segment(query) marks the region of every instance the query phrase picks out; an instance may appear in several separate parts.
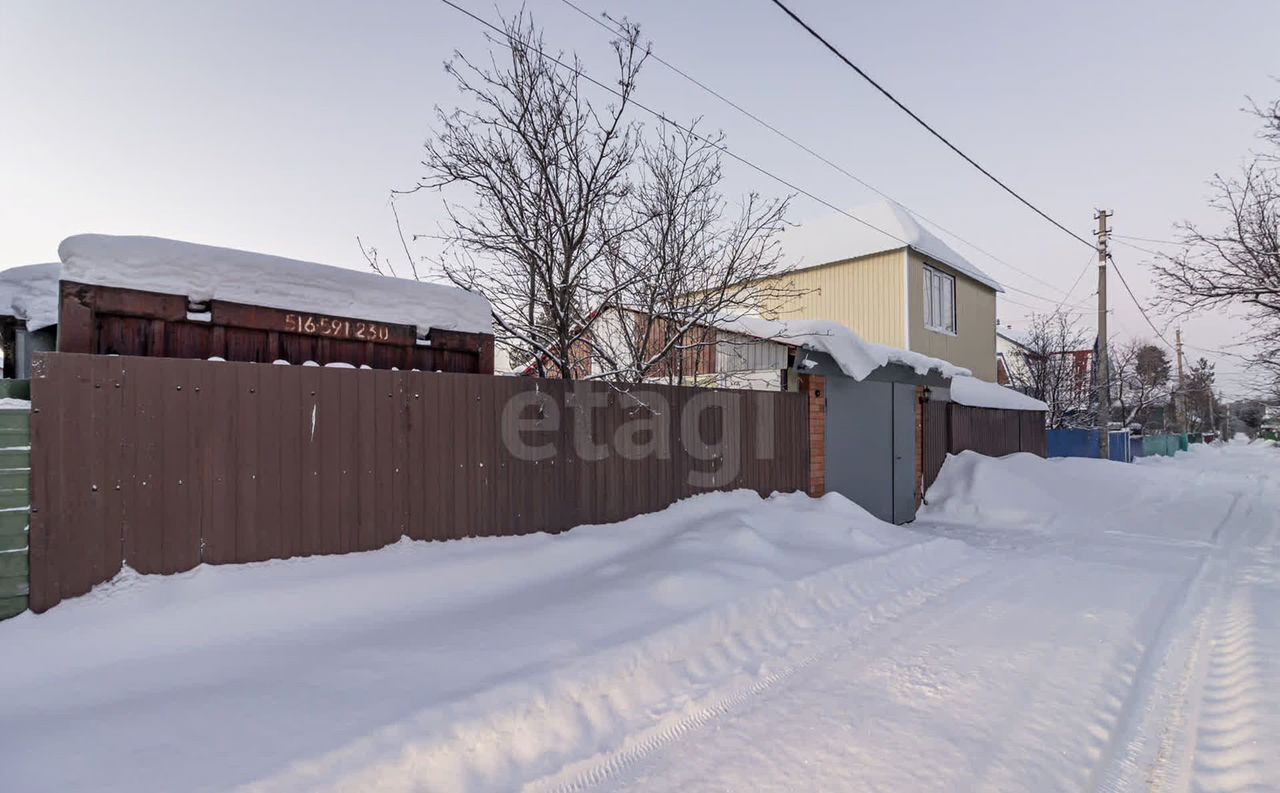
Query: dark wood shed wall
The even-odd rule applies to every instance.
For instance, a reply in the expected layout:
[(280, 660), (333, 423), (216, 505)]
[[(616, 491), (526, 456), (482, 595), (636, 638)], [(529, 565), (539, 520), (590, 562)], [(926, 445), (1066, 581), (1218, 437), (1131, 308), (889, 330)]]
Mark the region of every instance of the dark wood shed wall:
[(204, 313), (190, 315), (186, 296), (63, 282), (60, 289), (59, 350), (63, 352), (197, 359), (216, 357), (231, 361), (269, 363), (280, 359), (296, 365), (311, 361), (321, 364), (343, 363), (374, 368), (490, 374), (494, 373), (492, 335), (432, 329), (421, 342), (414, 327), (357, 318), (323, 315), (214, 300), (203, 306)]

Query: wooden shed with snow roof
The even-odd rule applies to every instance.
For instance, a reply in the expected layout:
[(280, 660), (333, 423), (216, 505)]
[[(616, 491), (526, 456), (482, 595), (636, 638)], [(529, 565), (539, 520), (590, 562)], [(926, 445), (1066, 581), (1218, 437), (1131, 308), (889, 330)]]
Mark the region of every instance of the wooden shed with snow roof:
[(249, 252), (156, 238), (83, 235), (67, 238), (60, 246), (58, 350), (64, 352), (262, 362), (341, 364), (373, 368), (493, 374), (494, 356), (490, 306), (483, 297), (452, 287)]

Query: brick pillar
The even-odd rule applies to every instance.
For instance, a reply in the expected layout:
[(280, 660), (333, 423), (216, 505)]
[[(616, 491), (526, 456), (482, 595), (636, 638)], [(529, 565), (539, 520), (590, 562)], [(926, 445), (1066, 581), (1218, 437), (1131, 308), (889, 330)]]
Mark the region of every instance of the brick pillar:
[(808, 410), (809, 480), (808, 494), (814, 497), (822, 496), (825, 492), (825, 417), (826, 411), (825, 376), (802, 374), (800, 378), (800, 391), (807, 396)]

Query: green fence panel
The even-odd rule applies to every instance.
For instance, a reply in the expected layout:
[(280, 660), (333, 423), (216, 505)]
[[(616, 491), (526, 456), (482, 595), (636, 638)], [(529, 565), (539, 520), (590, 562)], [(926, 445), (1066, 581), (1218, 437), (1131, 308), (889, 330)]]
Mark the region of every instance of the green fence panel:
[(0, 398), (13, 398), (26, 400), (30, 399), (30, 379), (0, 379)]
[(0, 620), (15, 616), (27, 610), (28, 597), (24, 594), (20, 596), (8, 597), (0, 597)]
[(1180, 448), (1178, 435), (1150, 434), (1143, 437), (1143, 456), (1173, 456)]
[[(30, 506), (30, 414), (26, 408), (0, 409), (0, 620), (10, 617), (27, 610), (29, 587), (28, 529)], [(0, 396), (29, 398), (28, 381), (0, 381)]]

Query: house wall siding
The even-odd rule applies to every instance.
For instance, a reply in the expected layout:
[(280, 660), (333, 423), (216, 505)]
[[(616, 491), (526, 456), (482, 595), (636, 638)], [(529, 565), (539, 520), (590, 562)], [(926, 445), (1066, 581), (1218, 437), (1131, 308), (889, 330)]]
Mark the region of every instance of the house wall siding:
[[(908, 300), (910, 316), (910, 349), (972, 370), (973, 374), (981, 379), (994, 382), (996, 374), (995, 339), (996, 309), (996, 293), (988, 286), (981, 284), (945, 265), (911, 251), (909, 258)], [(923, 269), (926, 264), (956, 277), (956, 300), (957, 333), (953, 335), (928, 329), (924, 325)]]
[(866, 340), (899, 348), (907, 348), (905, 306), (903, 298), (904, 276), (902, 248), (791, 273), (783, 277), (790, 278), (794, 287), (804, 293), (772, 308), (777, 318), (816, 319), (831, 320), (846, 326)]

